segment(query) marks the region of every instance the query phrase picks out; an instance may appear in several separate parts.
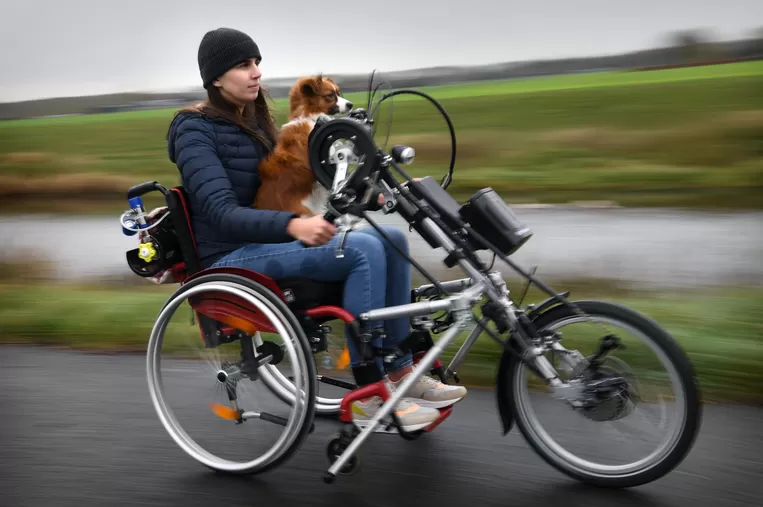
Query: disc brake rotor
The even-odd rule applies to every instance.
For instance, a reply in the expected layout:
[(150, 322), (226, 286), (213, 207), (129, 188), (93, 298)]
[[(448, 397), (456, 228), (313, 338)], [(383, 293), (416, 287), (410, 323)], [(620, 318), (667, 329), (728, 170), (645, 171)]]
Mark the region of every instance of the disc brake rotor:
[(580, 410), (583, 416), (594, 421), (601, 422), (619, 420), (629, 415), (635, 407), (638, 397), (636, 386), (636, 379), (631, 369), (624, 361), (612, 356), (608, 356), (600, 360), (600, 364), (594, 377), (586, 382), (588, 386), (583, 390), (583, 394), (586, 398), (586, 406)]

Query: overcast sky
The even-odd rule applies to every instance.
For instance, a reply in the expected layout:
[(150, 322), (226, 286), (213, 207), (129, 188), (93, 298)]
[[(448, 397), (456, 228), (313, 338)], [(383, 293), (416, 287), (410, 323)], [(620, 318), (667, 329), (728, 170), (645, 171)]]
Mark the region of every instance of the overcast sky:
[(190, 88), (201, 85), (196, 58), (199, 41), (207, 30), (225, 25), (250, 33), (263, 52), (263, 79), (307, 74), (385, 71), (430, 66), (606, 54), (665, 44), (664, 34), (673, 30), (702, 27), (710, 29), (716, 38), (727, 39), (748, 36), (754, 27), (763, 26), (763, 0), (456, 0), (451, 8), (444, 8), (445, 0), (357, 0), (350, 2), (311, 0), (240, 1), (234, 0), (154, 0), (154, 6), (148, 0), (0, 0), (0, 102), (59, 96)]

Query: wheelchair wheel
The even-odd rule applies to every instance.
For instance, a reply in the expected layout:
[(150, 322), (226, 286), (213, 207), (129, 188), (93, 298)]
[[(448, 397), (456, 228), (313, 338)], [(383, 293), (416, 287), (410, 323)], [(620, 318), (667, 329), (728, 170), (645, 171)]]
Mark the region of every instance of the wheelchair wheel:
[[(180, 287), (166, 302), (153, 327), (147, 350), (147, 379), (153, 405), (163, 426), (179, 447), (197, 461), (217, 471), (236, 474), (251, 474), (264, 472), (284, 462), (294, 454), (309, 433), (315, 416), (316, 373), (309, 343), (301, 327), (286, 305), (267, 288), (245, 277), (229, 274), (211, 274), (199, 277)], [(267, 367), (292, 370), (281, 374), (291, 379), (295, 394), (288, 404), (274, 394), (267, 380)], [(170, 322), (184, 304), (187, 309), (186, 318)], [(258, 343), (252, 336), (261, 329), (264, 333)], [(266, 443), (274, 433), (273, 444)]]

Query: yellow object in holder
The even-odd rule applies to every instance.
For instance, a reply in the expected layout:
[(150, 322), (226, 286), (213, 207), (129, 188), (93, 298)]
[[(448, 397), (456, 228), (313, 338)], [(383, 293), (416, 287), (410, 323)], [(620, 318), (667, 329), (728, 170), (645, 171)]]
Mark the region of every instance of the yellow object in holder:
[(139, 251), (138, 256), (146, 262), (151, 262), (155, 257), (157, 253), (152, 242), (146, 243), (141, 243), (139, 247)]

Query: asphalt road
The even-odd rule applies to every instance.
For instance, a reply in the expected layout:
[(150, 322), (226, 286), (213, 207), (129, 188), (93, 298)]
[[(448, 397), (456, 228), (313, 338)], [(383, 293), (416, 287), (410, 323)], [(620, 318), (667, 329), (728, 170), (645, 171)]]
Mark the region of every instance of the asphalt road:
[(326, 443), (337, 427), (324, 419), (295, 457), (276, 471), (254, 477), (227, 477), (215, 474), (187, 457), (166, 434), (149, 403), (142, 356), (111, 356), (32, 348), (2, 347), (0, 353), (0, 505), (5, 506), (275, 506), (401, 506), (405, 505), (534, 506), (722, 506), (761, 505), (763, 470), (763, 432), (759, 431), (763, 410), (745, 407), (707, 406), (702, 431), (692, 453), (674, 473), (649, 485), (617, 492), (584, 486), (558, 473), (533, 453), (516, 429), (503, 438), (490, 391), (472, 391), (447, 422), (432, 434), (411, 443), (391, 435), (373, 435), (363, 448), (363, 469), (353, 477), (339, 477), (333, 486), (321, 481), (328, 464), (324, 454)]

